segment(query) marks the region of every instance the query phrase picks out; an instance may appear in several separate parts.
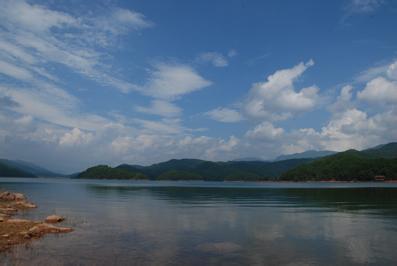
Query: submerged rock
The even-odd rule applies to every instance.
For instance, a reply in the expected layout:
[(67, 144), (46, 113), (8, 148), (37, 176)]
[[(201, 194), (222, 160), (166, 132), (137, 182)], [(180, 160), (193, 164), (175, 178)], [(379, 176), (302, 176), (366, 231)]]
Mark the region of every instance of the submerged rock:
[(45, 219), (46, 224), (47, 223), (58, 223), (64, 221), (65, 219), (64, 217), (56, 215), (51, 215), (49, 216)]
[(49, 224), (45, 223), (41, 223), (41, 224), (36, 225), (29, 229), (27, 233), (29, 236), (34, 237), (39, 237), (45, 234), (50, 233), (66, 233), (71, 232), (74, 230), (72, 228), (66, 227), (59, 227)]
[(26, 200), (26, 197), (21, 193), (14, 193), (7, 191), (0, 193), (0, 200), (7, 201), (22, 201)]

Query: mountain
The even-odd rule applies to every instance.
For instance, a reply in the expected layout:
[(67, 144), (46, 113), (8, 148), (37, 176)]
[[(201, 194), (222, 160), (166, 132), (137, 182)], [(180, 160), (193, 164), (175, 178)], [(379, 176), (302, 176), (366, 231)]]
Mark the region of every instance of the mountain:
[(361, 151), (364, 153), (372, 156), (386, 158), (397, 158), (397, 142), (393, 142), (391, 143), (379, 145), (375, 147)]
[(30, 173), (29, 173), (3, 162), (3, 160), (1, 160), (0, 163), (0, 177), (34, 177), (36, 176)]
[[(20, 171), (20, 175), (17, 176), (23, 176), (27, 177), (27, 176), (48, 177), (58, 177), (63, 175), (56, 173), (55, 173), (44, 168), (31, 163), (19, 160), (0, 159), (0, 163), (10, 168)], [(0, 176), (7, 176), (4, 174), (0, 174)]]
[(275, 161), (279, 161), (293, 159), (312, 158), (319, 158), (334, 154), (337, 152), (333, 151), (325, 150), (321, 151), (313, 150), (309, 150), (304, 152), (291, 154), (278, 156), (275, 160)]
[[(301, 165), (282, 174), (280, 178), (282, 180), (291, 180), (295, 181), (308, 180), (324, 180), (331, 179), (341, 181), (373, 181), (376, 176), (383, 176), (387, 179), (397, 179), (397, 158), (386, 158), (385, 155), (391, 156), (389, 147), (388, 149), (368, 152), (368, 150), (362, 151), (350, 150), (321, 158), (304, 165)], [(383, 155), (379, 157), (377, 154)]]
[(241, 158), (235, 159), (232, 161), (266, 161), (262, 159), (257, 157), (243, 157)]
[(114, 168), (102, 166), (98, 166), (90, 168), (78, 175), (78, 178), (135, 178), (159, 180), (206, 180), (210, 181), (215, 180), (263, 180), (276, 179), (284, 172), (297, 166), (312, 161), (309, 159), (296, 159), (277, 162), (247, 161), (238, 161), (216, 162), (194, 159), (174, 159), (149, 166), (140, 166), (124, 164), (118, 166)]

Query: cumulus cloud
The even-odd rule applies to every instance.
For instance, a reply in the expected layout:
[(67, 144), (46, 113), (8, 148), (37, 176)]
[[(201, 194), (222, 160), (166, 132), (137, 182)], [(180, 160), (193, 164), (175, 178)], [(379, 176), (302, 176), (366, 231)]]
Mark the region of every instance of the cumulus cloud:
[(137, 106), (136, 109), (139, 112), (156, 115), (167, 117), (173, 117), (178, 116), (182, 113), (180, 112), (183, 110), (174, 104), (167, 101), (159, 100), (153, 100), (150, 105), (146, 107), (144, 106)]
[(233, 109), (220, 107), (215, 109), (214, 109), (205, 113), (208, 116), (212, 119), (220, 122), (229, 123), (233, 123), (241, 121), (243, 118), (241, 114), (237, 111)]
[[(212, 64), (213, 66), (218, 67), (224, 67), (228, 66), (228, 61), (226, 57), (220, 53), (216, 52), (206, 52), (199, 55), (197, 60), (200, 62), (207, 62)], [(233, 57), (235, 54), (235, 52), (231, 51), (229, 53), (231, 55), (228, 57)]]
[(388, 77), (393, 80), (397, 80), (397, 61), (395, 61), (389, 65), (386, 72)]
[(170, 64), (160, 63), (155, 65), (153, 70), (151, 71), (149, 81), (138, 89), (144, 94), (159, 99), (172, 100), (176, 99), (186, 94), (202, 89), (211, 85), (211, 82), (205, 79), (201, 76), (191, 66), (180, 64)]
[(296, 90), (293, 83), (302, 75), (305, 70), (315, 63), (311, 60), (306, 63), (301, 63), (289, 69), (278, 70), (273, 74), (267, 77), (267, 81), (255, 83), (251, 88), (247, 99), (244, 105), (244, 108), (247, 114), (253, 117), (257, 117), (266, 118), (274, 120), (281, 120), (290, 117), (293, 113), (307, 111), (313, 108), (316, 104), (319, 89), (315, 86), (312, 86)]
[(351, 102), (353, 97), (353, 88), (351, 85), (347, 85), (343, 87), (342, 86), (340, 93), (335, 102), (331, 105), (330, 104), (329, 110), (334, 113), (342, 111), (353, 106)]
[(369, 102), (385, 103), (397, 103), (397, 82), (388, 80), (382, 77), (377, 77), (366, 84), (365, 88), (362, 91), (358, 92), (358, 98)]
[(269, 122), (262, 122), (254, 128), (246, 132), (246, 135), (248, 138), (257, 139), (271, 140), (279, 137), (283, 135), (285, 129), (281, 128), (274, 127), (274, 125)]
[(67, 132), (60, 138), (59, 143), (61, 146), (65, 146), (80, 145), (89, 143), (93, 138), (93, 137), (92, 133), (88, 132), (84, 132), (82, 131), (78, 128), (74, 128), (69, 132)]

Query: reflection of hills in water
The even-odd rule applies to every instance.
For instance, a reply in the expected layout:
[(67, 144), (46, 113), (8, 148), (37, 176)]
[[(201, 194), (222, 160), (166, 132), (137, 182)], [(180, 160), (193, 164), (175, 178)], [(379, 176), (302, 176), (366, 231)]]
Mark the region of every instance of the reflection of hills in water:
[(397, 216), (397, 188), (261, 188), (189, 187), (145, 187), (123, 186), (90, 185), (86, 186), (87, 190), (103, 197), (115, 194), (119, 196), (128, 197), (143, 195), (149, 195), (161, 200), (180, 205), (185, 204), (190, 207), (215, 207), (229, 204), (242, 207), (273, 207), (286, 208), (290, 207), (297, 208), (302, 211), (309, 209), (311, 211), (322, 211), (322, 207), (326, 211), (349, 212), (362, 212), (368, 214)]

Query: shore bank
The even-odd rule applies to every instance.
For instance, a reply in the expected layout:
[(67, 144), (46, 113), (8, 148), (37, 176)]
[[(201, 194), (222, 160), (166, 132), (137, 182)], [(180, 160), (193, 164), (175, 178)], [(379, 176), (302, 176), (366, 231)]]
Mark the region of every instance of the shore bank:
[(19, 213), (18, 212), (36, 208), (36, 205), (28, 201), (24, 194), (5, 191), (0, 193), (0, 252), (10, 249), (12, 246), (17, 245), (26, 244), (35, 239), (37, 239), (49, 233), (67, 233), (73, 231), (73, 228), (56, 226), (53, 224), (64, 221), (64, 217), (53, 215), (48, 216), (44, 221), (36, 221), (24, 219), (12, 218)]

